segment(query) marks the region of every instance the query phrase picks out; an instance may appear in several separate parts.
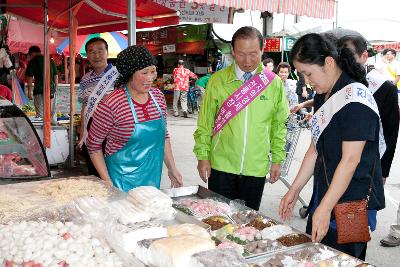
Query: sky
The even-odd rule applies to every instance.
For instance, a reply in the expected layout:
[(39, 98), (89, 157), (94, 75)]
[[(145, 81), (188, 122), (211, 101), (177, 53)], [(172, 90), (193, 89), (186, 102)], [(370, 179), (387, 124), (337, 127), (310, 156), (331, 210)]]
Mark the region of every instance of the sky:
[[(338, 14), (337, 12), (338, 27), (346, 28), (359, 31), (367, 39), (371, 41), (400, 41), (400, 0), (338, 0)], [(235, 14), (233, 25), (219, 24), (213, 24), (218, 35), (225, 39), (230, 40), (234, 32), (239, 28), (246, 25), (251, 25), (262, 31), (262, 21), (260, 18), (260, 12), (254, 11), (247, 11), (244, 13)], [(285, 29), (293, 33), (309, 30), (311, 25), (315, 30), (325, 31), (333, 29), (336, 21), (336, 17), (331, 20), (325, 20), (310, 18), (302, 18), (300, 24), (293, 25), (294, 16), (289, 15), (285, 15)], [(273, 32), (281, 32), (283, 28), (283, 14), (274, 14)]]

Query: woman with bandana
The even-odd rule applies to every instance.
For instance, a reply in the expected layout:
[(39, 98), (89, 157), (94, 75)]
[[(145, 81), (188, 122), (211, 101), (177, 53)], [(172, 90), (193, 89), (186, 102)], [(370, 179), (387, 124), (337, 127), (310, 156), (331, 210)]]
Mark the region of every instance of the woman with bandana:
[[(130, 46), (118, 55), (116, 65), (118, 71), (120, 75), (116, 82), (116, 89), (102, 100), (94, 113), (92, 125), (90, 129), (87, 144), (91, 159), (102, 179), (125, 192), (139, 186), (151, 186), (160, 187), (163, 160), (165, 162), (172, 187), (182, 186), (182, 177), (175, 165), (170, 140), (166, 126), (167, 108), (164, 96), (160, 90), (152, 87), (153, 80), (157, 77), (156, 66), (156, 60), (144, 46)], [(102, 144), (105, 139), (105, 156), (102, 152)]]

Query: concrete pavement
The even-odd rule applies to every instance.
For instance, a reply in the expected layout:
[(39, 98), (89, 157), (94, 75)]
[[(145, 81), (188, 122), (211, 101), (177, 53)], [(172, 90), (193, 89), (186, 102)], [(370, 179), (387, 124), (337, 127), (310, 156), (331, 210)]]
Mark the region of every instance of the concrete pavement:
[[(386, 248), (381, 246), (379, 241), (388, 233), (390, 224), (395, 222), (397, 214), (397, 208), (400, 201), (400, 153), (397, 148), (390, 175), (385, 186), (386, 204), (386, 208), (378, 213), (378, 222), (377, 229), (372, 234), (372, 239), (368, 244), (367, 257), (367, 261), (377, 266), (388, 267), (396, 267), (400, 266), (398, 259), (400, 255), (400, 247), (390, 248)], [(171, 137), (171, 141), (177, 166), (184, 178), (184, 186), (199, 184), (206, 186), (199, 177), (197, 171), (197, 161), (192, 151), (194, 146), (193, 133), (195, 131), (197, 120), (196, 115), (189, 114), (189, 118), (177, 117), (170, 116), (168, 119), (168, 129)], [(266, 184), (260, 209), (261, 212), (268, 216), (279, 220), (278, 213), (278, 207), (280, 200), (287, 191), (287, 189), (282, 182), (279, 181), (274, 184)], [(303, 130), (300, 137), (289, 173), (289, 182), (292, 182), (300, 166), (303, 157), (309, 144), (310, 136), (309, 131)], [(298, 201), (295, 217), (286, 223), (300, 230), (305, 230), (306, 220), (300, 218), (298, 211), (302, 206)], [(301, 196), (308, 202), (312, 193), (312, 185), (310, 181), (302, 191)], [(162, 188), (170, 187), (165, 166), (163, 171)]]

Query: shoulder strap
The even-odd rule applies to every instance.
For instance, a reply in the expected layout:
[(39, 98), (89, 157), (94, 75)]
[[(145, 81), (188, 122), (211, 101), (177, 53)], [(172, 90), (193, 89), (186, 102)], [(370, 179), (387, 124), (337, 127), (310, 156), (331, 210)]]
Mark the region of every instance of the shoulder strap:
[[(366, 198), (367, 202), (369, 201), (370, 195), (372, 191), (373, 180), (372, 180), (375, 173), (376, 161), (376, 159), (375, 159), (371, 173), (371, 179), (370, 184)], [(325, 158), (323, 152), (321, 152), (322, 162), (323, 162), (323, 166), (325, 177), (326, 182), (329, 188), (330, 184), (329, 181), (327, 177), (327, 171), (326, 167)]]

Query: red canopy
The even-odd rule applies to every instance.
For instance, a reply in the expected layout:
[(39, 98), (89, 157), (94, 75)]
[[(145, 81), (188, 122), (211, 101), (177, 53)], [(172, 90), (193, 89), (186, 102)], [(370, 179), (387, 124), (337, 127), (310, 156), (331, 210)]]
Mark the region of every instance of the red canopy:
[[(76, 15), (78, 22), (78, 35), (101, 32), (127, 30), (127, 23), (128, 1), (120, 0), (72, 0), (73, 6), (82, 5)], [(180, 23), (176, 11), (148, 0), (136, 0), (136, 13), (137, 19), (136, 24), (136, 28), (144, 28), (166, 26)], [(68, 1), (64, 0), (48, 0), (48, 26), (53, 25), (53, 28), (63, 30), (66, 35), (69, 33), (69, 24)], [(7, 7), (7, 12), (15, 15), (24, 17), (33, 21), (43, 23), (43, 7)], [(43, 6), (43, 1), (39, 0), (7, 0), (7, 4), (20, 6), (25, 5), (33, 5), (37, 4)]]

